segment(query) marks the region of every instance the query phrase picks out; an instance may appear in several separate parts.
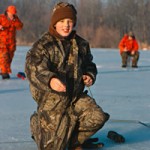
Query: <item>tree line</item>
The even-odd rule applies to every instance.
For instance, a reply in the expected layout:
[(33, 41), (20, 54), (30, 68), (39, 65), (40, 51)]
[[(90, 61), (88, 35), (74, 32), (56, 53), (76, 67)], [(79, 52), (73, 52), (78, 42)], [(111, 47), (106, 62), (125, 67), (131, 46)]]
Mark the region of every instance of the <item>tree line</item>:
[[(141, 48), (149, 48), (150, 42), (150, 16), (149, 18), (150, 10), (150, 0), (93, 0), (95, 1), (89, 0), (62, 0), (64, 2), (68, 2), (73, 3), (77, 10), (77, 15), (78, 19), (76, 29), (78, 34), (82, 36), (90, 42), (91, 47), (114, 48), (118, 47), (118, 44), (123, 35), (129, 31), (133, 31), (139, 43)], [(31, 44), (37, 40), (42, 34), (48, 30), (50, 22), (50, 15), (53, 7), (56, 3), (60, 1), (60, 0), (0, 0), (0, 13), (4, 12), (8, 5), (15, 5), (18, 11), (18, 15), (24, 23), (24, 27), (22, 31), (18, 32), (17, 38), (18, 44), (22, 44), (27, 45)]]

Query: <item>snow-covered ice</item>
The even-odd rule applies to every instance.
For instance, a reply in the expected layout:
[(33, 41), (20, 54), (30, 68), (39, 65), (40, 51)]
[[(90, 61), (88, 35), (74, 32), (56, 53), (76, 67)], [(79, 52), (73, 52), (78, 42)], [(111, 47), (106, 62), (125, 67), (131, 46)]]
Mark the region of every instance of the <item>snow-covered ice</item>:
[[(92, 49), (93, 56), (98, 68), (98, 74), (96, 83), (90, 89), (89, 94), (93, 95), (97, 102), (104, 110), (110, 114), (110, 119), (98, 133), (94, 136), (98, 136), (100, 141), (106, 145), (101, 150), (149, 150), (150, 146), (150, 128), (147, 127), (137, 122), (140, 121), (150, 125), (150, 51), (140, 51), (139, 68), (135, 69), (130, 68), (126, 69), (121, 69), (121, 59), (119, 54), (118, 49)], [(35, 143), (31, 140), (30, 130), (29, 126), (30, 116), (36, 109), (36, 104), (32, 98), (29, 89), (28, 81), (19, 79), (15, 75), (20, 71), (24, 71), (24, 65), (26, 53), (30, 47), (22, 47), (18, 46), (13, 62), (12, 66), (12, 70), (11, 79), (4, 81), (0, 79), (0, 150), (37, 150)], [(107, 132), (111, 130), (116, 131), (124, 136), (127, 142), (120, 144), (115, 143), (107, 138)]]

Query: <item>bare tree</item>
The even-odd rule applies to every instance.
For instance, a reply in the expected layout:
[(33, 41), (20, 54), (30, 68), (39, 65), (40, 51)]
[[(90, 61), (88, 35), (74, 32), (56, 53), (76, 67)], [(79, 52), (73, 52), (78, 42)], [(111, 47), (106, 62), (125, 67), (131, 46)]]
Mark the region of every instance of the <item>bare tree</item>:
[(24, 24), (24, 29), (17, 33), (17, 40), (21, 43), (27, 44), (32, 43), (41, 36), (44, 32), (48, 30), (50, 22), (51, 11), (55, 4), (61, 1), (65, 2), (69, 2), (76, 6), (77, 12), (77, 25), (76, 29), (78, 33), (86, 38), (90, 42), (92, 47), (118, 47), (118, 43), (120, 39), (127, 31), (133, 30), (141, 46), (143, 44), (150, 45), (150, 16), (149, 18), (150, 10), (150, 0), (108, 0), (104, 2), (103, 0), (96, 0), (92, 1), (88, 0), (33, 0), (0, 0), (1, 5), (0, 6), (0, 12), (3, 13), (6, 9), (8, 5), (13, 5), (17, 6), (18, 14)]
[(31, 43), (40, 37), (43, 32), (47, 30), (48, 30), (49, 18), (49, 10), (45, 4), (42, 0), (23, 0), (21, 1), (17, 1), (16, 5), (17, 5), (20, 12), (20, 17), (23, 21), (24, 25), (24, 27), (22, 31), (22, 33), (20, 33), (20, 37), (24, 42)]
[(150, 26), (150, 16), (149, 18), (150, 10), (150, 1), (141, 0), (139, 3), (139, 8), (137, 20), (136, 28), (139, 39), (143, 44), (143, 42), (145, 43), (149, 43), (150, 41), (150, 30), (149, 32)]
[(9, 4), (12, 4), (14, 2), (11, 0), (0, 0), (0, 15), (2, 12), (3, 14)]

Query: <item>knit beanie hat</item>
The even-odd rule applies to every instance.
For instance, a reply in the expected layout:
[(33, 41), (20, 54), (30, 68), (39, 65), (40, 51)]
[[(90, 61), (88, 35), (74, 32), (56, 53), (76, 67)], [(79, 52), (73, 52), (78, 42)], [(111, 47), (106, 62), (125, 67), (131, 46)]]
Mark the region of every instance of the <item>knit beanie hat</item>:
[(51, 34), (52, 35), (58, 38), (62, 39), (63, 37), (58, 34), (55, 28), (55, 24), (59, 21), (63, 19), (68, 18), (72, 19), (74, 23), (74, 27), (76, 24), (76, 18), (77, 12), (73, 5), (65, 2), (61, 2), (57, 4), (56, 5), (53, 10), (50, 23), (49, 30), (49, 31)]
[(55, 27), (54, 26), (57, 22), (66, 18), (69, 18), (73, 20), (74, 24), (75, 27), (76, 21), (76, 16), (77, 12), (73, 5), (65, 2), (61, 2), (57, 4), (56, 5), (53, 10), (51, 18), (51, 24), (50, 22), (51, 26)]

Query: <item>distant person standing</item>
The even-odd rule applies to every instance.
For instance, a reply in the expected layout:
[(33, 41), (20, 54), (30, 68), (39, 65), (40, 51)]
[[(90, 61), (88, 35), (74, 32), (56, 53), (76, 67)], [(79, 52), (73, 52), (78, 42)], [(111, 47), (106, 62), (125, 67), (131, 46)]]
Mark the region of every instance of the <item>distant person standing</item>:
[(137, 68), (138, 67), (137, 64), (139, 59), (139, 55), (138, 48), (139, 50), (138, 42), (137, 42), (134, 34), (132, 33), (134, 32), (129, 32), (129, 33), (124, 35), (124, 36), (121, 40), (119, 44), (120, 54), (122, 58), (122, 66), (123, 68), (127, 67), (127, 61), (129, 57), (132, 57), (132, 66), (133, 68)]
[(2, 75), (2, 79), (8, 79), (10, 78), (9, 74), (11, 73), (11, 66), (12, 60), (14, 56), (14, 53), (16, 49), (16, 30), (18, 30), (22, 29), (23, 25), (23, 24), (17, 15), (17, 11), (15, 6), (8, 6), (5, 12), (5, 13), (0, 15), (0, 74)]

